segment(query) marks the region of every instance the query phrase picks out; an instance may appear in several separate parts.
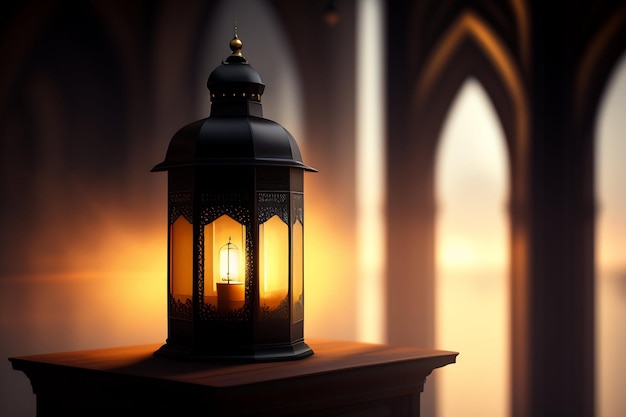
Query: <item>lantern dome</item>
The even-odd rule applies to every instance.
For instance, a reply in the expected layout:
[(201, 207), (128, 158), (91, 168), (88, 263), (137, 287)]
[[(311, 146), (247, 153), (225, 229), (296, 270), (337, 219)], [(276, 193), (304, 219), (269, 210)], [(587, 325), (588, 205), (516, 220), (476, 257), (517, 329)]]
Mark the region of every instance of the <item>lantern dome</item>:
[(154, 167), (152, 171), (162, 171), (177, 167), (191, 166), (262, 165), (289, 166), (311, 171), (316, 171), (303, 163), (299, 148), (293, 136), (281, 125), (263, 117), (261, 98), (265, 87), (258, 72), (248, 63), (241, 51), (242, 43), (236, 34), (230, 44), (232, 54), (212, 71), (207, 82), (212, 104), (210, 116), (182, 127), (173, 137), (168, 148), (164, 161)]
[(235, 37), (230, 41), (231, 54), (222, 64), (213, 70), (208, 79), (207, 86), (213, 94), (212, 97), (220, 98), (220, 94), (216, 94), (220, 87), (226, 83), (249, 84), (248, 87), (256, 87), (257, 91), (262, 95), (264, 85), (259, 74), (247, 61), (242, 53), (242, 42), (235, 33)]

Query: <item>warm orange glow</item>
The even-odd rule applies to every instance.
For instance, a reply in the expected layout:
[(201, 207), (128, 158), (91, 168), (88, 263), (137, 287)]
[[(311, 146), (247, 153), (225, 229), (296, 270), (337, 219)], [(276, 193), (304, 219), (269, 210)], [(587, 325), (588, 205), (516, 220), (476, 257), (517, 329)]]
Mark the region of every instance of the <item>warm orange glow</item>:
[(303, 226), (300, 221), (296, 221), (293, 226), (292, 235), (292, 243), (293, 247), (292, 252), (292, 322), (295, 323), (304, 319), (303, 280), (304, 267), (303, 260), (304, 251), (303, 240)]
[[(454, 369), (437, 376), (438, 411), (440, 416), (504, 416), (508, 414), (509, 314), (509, 282), (508, 267), (509, 240), (505, 205), (508, 184), (504, 136), (500, 128), (496, 114), (485, 92), (476, 80), (472, 79), (465, 82), (451, 108), (442, 133), (437, 158), (436, 185), (439, 208), (436, 227), (437, 239), (436, 245), (437, 261), (435, 316), (437, 348), (461, 351)], [(474, 384), (476, 375), (481, 375), (481, 384)]]
[(271, 308), (276, 308), (284, 300), (287, 295), (288, 287), (289, 257), (289, 246), (288, 226), (279, 217), (275, 215), (266, 222), (259, 226), (259, 274), (260, 278), (259, 289), (261, 305), (265, 305)]
[[(95, 217), (93, 229), (88, 230), (91, 239), (86, 241), (68, 237), (56, 258), (45, 258), (45, 264), (32, 263), (39, 268), (37, 272), (26, 275), (2, 277), (0, 281), (0, 311), (5, 319), (9, 311), (21, 313), (10, 315), (10, 320), (2, 322), (0, 327), (9, 331), (23, 329), (14, 339), (16, 344), (6, 346), (8, 354), (60, 351), (160, 342), (167, 336), (167, 217), (160, 208), (140, 216), (130, 216), (123, 210), (107, 207), (106, 211)], [(75, 234), (84, 233), (76, 229)]]
[(193, 237), (193, 227), (183, 216), (179, 216), (170, 227), (170, 269), (171, 291), (174, 298), (184, 303), (188, 299), (192, 298), (193, 259), (192, 251)]
[(217, 282), (217, 293), (218, 309), (222, 311), (234, 310), (240, 308), (244, 305), (245, 297), (244, 284), (240, 281), (239, 266), (240, 259), (238, 247), (232, 243), (230, 235), (228, 242), (222, 245), (219, 250), (219, 282)]
[(308, 177), (306, 184), (305, 209), (306, 214), (305, 243), (305, 321), (305, 334), (309, 337), (326, 337), (347, 340), (355, 340), (357, 333), (355, 327), (357, 320), (356, 307), (357, 297), (355, 289), (359, 286), (355, 272), (355, 253), (353, 245), (353, 232), (351, 228), (350, 213), (346, 210), (338, 210), (335, 201), (328, 198), (327, 182), (331, 180), (321, 172)]
[(472, 243), (471, 239), (464, 236), (452, 236), (445, 236), (445, 240), (440, 247), (438, 251), (438, 264), (444, 265), (448, 268), (453, 269), (461, 268), (476, 267), (490, 260), (489, 253), (482, 253), (481, 248)]
[[(240, 282), (217, 282), (217, 305), (219, 311), (229, 311), (238, 309), (244, 306), (245, 297), (244, 284)], [(209, 299), (210, 303), (213, 300)]]
[[(242, 225), (227, 215), (222, 215), (217, 219), (204, 227), (204, 268), (205, 274), (204, 278), (205, 282), (204, 291), (204, 296), (216, 295), (217, 288), (216, 285), (219, 282), (229, 282), (227, 271), (230, 267), (230, 281), (241, 282), (245, 282), (245, 261), (246, 257), (245, 246), (245, 238), (246, 228)], [(231, 251), (226, 251), (224, 255), (222, 251), (230, 241), (231, 245)], [(227, 257), (222, 260), (222, 255)], [(236, 251), (232, 250), (236, 247)]]
[(517, 23), (518, 41), (520, 46), (523, 68), (529, 68), (530, 58), (530, 32), (529, 11), (526, 2), (523, 0), (512, 0), (511, 5), (514, 12)]
[(239, 282), (239, 250), (237, 246), (233, 244), (229, 237), (229, 241), (220, 247), (220, 280), (229, 283), (232, 281)]

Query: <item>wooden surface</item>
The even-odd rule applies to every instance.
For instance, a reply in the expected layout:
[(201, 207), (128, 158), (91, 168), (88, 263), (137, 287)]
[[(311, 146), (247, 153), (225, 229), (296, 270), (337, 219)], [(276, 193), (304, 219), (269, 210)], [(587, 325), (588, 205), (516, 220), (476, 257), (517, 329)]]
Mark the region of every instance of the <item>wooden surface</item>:
[(66, 415), (94, 414), (107, 415), (125, 410), (132, 412), (191, 413), (199, 407), (210, 415), (378, 415), (377, 410), (386, 415), (419, 415), (419, 397), (426, 377), (434, 369), (454, 362), (457, 354), (453, 352), (329, 340), (306, 340), (315, 352), (312, 357), (291, 361), (254, 363), (232, 362), (191, 362), (152, 356), (161, 344), (47, 354), (10, 358), (14, 369), (23, 371), (30, 379), (37, 398), (39, 417), (62, 412)]

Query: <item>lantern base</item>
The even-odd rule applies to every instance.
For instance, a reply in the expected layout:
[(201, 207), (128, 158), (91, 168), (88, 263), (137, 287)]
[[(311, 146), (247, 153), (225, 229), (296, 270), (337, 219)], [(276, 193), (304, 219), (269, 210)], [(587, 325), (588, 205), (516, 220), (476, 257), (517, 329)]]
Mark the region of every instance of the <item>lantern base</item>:
[(226, 351), (217, 351), (200, 349), (193, 346), (167, 343), (160, 347), (154, 354), (155, 356), (193, 360), (204, 361), (227, 360), (261, 362), (292, 360), (301, 359), (313, 355), (313, 351), (303, 340), (287, 344), (279, 344), (257, 345), (245, 348), (234, 349)]

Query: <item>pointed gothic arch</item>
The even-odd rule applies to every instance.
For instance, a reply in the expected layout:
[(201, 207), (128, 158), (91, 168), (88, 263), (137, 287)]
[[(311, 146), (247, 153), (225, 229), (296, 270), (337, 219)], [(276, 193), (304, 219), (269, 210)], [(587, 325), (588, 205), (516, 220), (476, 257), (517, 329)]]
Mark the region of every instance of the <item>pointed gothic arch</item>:
[(621, 5), (611, 14), (595, 33), (586, 46), (582, 54), (575, 80), (576, 91), (575, 98), (575, 109), (577, 120), (585, 135), (592, 135), (599, 105), (611, 72), (622, 53), (626, 48), (626, 5)]
[[(517, 343), (527, 343), (527, 245), (528, 165), (530, 115), (523, 68), (506, 44), (482, 17), (471, 10), (465, 9), (452, 22), (435, 43), (415, 77), (406, 101), (410, 104), (403, 114), (404, 134), (394, 131), (393, 120), (399, 120), (399, 115), (390, 116), (388, 157), (390, 162), (388, 172), (388, 240), (396, 245), (388, 250), (388, 338), (391, 343), (406, 343), (428, 346), (434, 345), (434, 225), (436, 210), (433, 175), (436, 149), (442, 126), (451, 104), (464, 81), (470, 76), (477, 78), (493, 103), (504, 132), (510, 171), (510, 239), (512, 331), (512, 378), (525, 378), (526, 349), (515, 349)], [(407, 315), (415, 321), (400, 327), (399, 322), (407, 323)], [(517, 398), (524, 398), (525, 394), (521, 388)], [(425, 392), (425, 408), (429, 400)], [(414, 271), (410, 277), (405, 271)]]
[[(519, 208), (525, 200), (526, 191), (524, 170), (527, 164), (529, 113), (524, 83), (519, 66), (495, 32), (490, 29), (488, 24), (471, 11), (465, 11), (450, 27), (440, 39), (416, 80), (409, 112), (410, 136), (390, 137), (390, 154), (396, 155), (395, 147), (402, 148), (405, 156), (401, 165), (395, 164), (390, 170), (399, 172), (404, 176), (416, 177), (416, 171), (425, 165), (429, 169), (421, 169), (427, 172), (432, 171), (435, 151), (441, 127), (451, 103), (462, 84), (468, 76), (475, 76), (484, 87), (494, 104), (505, 133), (511, 166), (512, 190), (511, 209)], [(426, 197), (432, 197), (432, 184), (419, 197), (421, 204)]]
[[(437, 410), (440, 416), (452, 416), (464, 414), (498, 416), (506, 416), (510, 402), (510, 327), (509, 218), (505, 205), (509, 190), (509, 169), (503, 132), (493, 105), (485, 90), (475, 78), (471, 77), (465, 81), (454, 100), (444, 123), (436, 154), (435, 183), (438, 208), (436, 222), (436, 329), (436, 347), (453, 346), (462, 353), (454, 372), (436, 374)], [(481, 385), (470, 384), (478, 368), (485, 380)]]
[(471, 11), (465, 11), (455, 20), (433, 48), (433, 52), (426, 62), (416, 81), (413, 103), (413, 113), (431, 121), (429, 125), (439, 131), (448, 107), (468, 75), (474, 75), (485, 88), (495, 105), (499, 117), (505, 131), (511, 162), (515, 161), (515, 154), (524, 151), (528, 141), (528, 106), (524, 82), (518, 62), (514, 59), (505, 44), (483, 19)]

